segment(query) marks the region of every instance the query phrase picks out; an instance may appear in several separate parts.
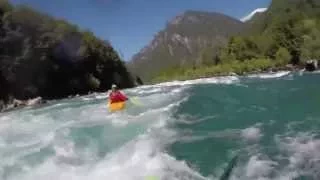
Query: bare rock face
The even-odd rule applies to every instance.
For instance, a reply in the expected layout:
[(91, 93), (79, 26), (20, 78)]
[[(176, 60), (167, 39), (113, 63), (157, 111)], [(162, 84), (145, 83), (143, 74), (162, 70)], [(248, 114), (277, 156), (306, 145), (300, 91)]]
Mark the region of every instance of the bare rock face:
[(142, 80), (147, 82), (160, 71), (164, 69), (176, 66), (186, 66), (199, 63), (201, 53), (204, 48), (220, 46), (225, 44), (230, 36), (241, 32), (244, 28), (245, 24), (239, 20), (230, 17), (222, 14), (217, 13), (193, 11), (187, 11), (182, 14), (177, 16), (167, 23), (166, 27), (155, 35), (154, 39), (138, 53), (134, 55), (132, 59), (128, 64), (129, 69), (134, 73), (138, 75)]

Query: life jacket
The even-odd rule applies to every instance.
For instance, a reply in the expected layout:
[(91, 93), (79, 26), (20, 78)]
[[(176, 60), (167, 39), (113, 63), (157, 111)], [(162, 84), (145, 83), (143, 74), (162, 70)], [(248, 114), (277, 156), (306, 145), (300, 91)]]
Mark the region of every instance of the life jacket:
[(122, 102), (127, 100), (128, 98), (125, 96), (119, 91), (114, 91), (116, 92), (111, 92), (109, 96), (110, 103)]

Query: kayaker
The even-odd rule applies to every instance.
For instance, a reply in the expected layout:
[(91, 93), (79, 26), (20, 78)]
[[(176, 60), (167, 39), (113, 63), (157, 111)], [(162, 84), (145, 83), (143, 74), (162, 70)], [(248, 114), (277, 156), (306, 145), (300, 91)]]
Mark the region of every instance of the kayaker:
[(113, 103), (126, 101), (128, 100), (127, 96), (126, 96), (121, 92), (120, 91), (114, 83), (111, 88), (111, 92), (109, 94), (109, 99), (110, 103)]

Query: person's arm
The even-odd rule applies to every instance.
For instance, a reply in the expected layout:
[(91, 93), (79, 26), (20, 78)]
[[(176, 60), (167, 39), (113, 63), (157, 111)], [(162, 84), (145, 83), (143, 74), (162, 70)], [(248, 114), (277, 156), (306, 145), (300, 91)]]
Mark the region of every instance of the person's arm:
[(124, 101), (128, 100), (128, 97), (123, 93), (121, 92), (119, 93), (123, 101)]

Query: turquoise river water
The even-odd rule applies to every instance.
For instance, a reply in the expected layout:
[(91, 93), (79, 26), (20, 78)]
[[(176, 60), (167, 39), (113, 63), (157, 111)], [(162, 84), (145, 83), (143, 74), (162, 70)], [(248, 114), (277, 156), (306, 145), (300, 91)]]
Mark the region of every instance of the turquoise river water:
[(98, 93), (69, 99), (53, 101), (39, 108), (30, 107), (15, 111), (0, 114), (0, 180), (152, 180), (185, 180), (219, 180), (231, 164), (232, 168), (228, 180), (261, 180), (320, 179), (320, 73), (301, 73), (278, 72), (273, 74), (262, 74), (240, 77), (235, 76), (171, 82), (128, 89), (124, 91), (128, 96), (133, 97), (142, 104), (129, 102), (126, 110), (111, 114), (106, 107), (106, 93)]

